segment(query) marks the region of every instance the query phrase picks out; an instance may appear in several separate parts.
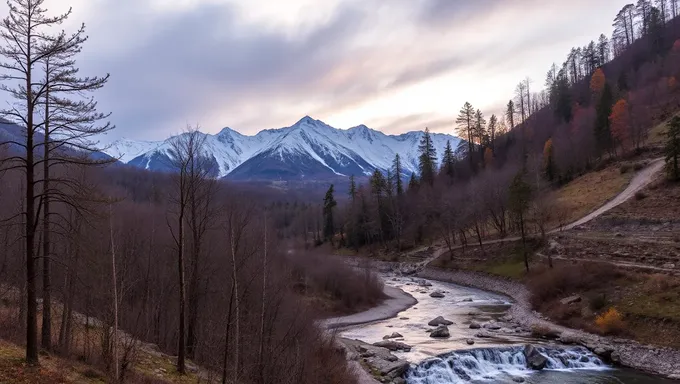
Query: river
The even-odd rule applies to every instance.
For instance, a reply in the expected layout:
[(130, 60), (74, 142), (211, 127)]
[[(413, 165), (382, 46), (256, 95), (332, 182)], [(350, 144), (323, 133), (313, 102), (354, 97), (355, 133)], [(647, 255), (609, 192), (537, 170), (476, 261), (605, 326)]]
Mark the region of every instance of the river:
[[(567, 346), (532, 337), (530, 332), (513, 321), (506, 313), (511, 304), (510, 298), (500, 295), (447, 283), (406, 277), (384, 276), (386, 284), (403, 290), (418, 300), (417, 304), (391, 319), (346, 329), (341, 333), (342, 337), (361, 340), (370, 343), (381, 341), (386, 334), (398, 333), (402, 336), (393, 340), (413, 346), (409, 352), (394, 352), (400, 359), (408, 360), (412, 365), (405, 377), (408, 384), (508, 383), (557, 384), (663, 384), (676, 382), (638, 372), (609, 367), (584, 348)], [(527, 368), (523, 350), (525, 344), (532, 344), (548, 357), (547, 368), (541, 371), (533, 371)], [(434, 327), (427, 324), (439, 315), (454, 323), (448, 326), (450, 337), (443, 339), (434, 339), (428, 334)], [(434, 298), (429, 295), (436, 291), (443, 293), (444, 297)], [(471, 329), (472, 322), (481, 325), (482, 329)]]

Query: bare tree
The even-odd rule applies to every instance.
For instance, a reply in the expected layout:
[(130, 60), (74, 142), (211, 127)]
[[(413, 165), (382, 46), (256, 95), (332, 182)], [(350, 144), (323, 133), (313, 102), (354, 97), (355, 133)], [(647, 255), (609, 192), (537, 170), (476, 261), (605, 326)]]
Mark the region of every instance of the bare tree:
[(173, 214), (176, 221), (176, 227), (167, 222), (176, 247), (179, 288), (179, 322), (177, 356), (177, 369), (180, 374), (186, 374), (186, 328), (186, 293), (185, 270), (185, 228), (192, 189), (195, 188), (195, 180), (192, 180), (192, 172), (195, 171), (194, 167), (201, 155), (201, 151), (205, 141), (205, 136), (196, 129), (188, 127), (187, 132), (174, 137), (171, 143), (170, 156), (172, 167), (177, 173), (173, 175), (174, 183), (174, 191), (170, 199), (176, 210)]

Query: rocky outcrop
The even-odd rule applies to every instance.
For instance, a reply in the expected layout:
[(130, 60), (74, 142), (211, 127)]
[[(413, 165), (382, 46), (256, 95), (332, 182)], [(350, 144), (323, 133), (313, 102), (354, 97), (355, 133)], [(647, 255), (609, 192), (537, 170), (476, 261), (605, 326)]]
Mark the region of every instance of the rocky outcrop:
[(429, 322), (428, 323), (429, 326), (438, 326), (443, 325), (447, 326), (449, 325), (453, 325), (454, 323), (450, 321), (445, 319), (441, 316), (439, 316)]
[(411, 350), (411, 346), (404, 343), (399, 342), (391, 340), (382, 340), (384, 341), (377, 342), (372, 345), (374, 346), (384, 348), (391, 351), (403, 351), (407, 352)]
[(582, 301), (582, 297), (579, 295), (573, 295), (560, 300), (560, 303), (564, 305), (568, 305), (580, 302)]
[(445, 296), (443, 292), (439, 291), (434, 291), (436, 292), (432, 292), (429, 296), (433, 298), (444, 298)]
[(378, 381), (386, 383), (403, 384), (401, 378), (408, 369), (410, 365), (407, 361), (399, 359), (395, 356), (387, 349), (379, 346), (368, 344), (358, 340), (342, 339), (338, 340), (344, 345), (347, 355), (349, 361), (360, 360), (364, 365), (368, 367)]
[(393, 332), (391, 335), (387, 335), (383, 337), (383, 340), (386, 340), (400, 338), (404, 338), (402, 337), (404, 336), (397, 332)]

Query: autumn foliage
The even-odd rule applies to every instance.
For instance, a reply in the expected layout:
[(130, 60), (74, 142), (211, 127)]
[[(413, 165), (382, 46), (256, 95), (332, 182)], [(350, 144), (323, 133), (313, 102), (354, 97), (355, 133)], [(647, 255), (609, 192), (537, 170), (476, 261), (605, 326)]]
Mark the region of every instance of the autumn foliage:
[(603, 334), (617, 334), (623, 331), (625, 327), (625, 325), (622, 314), (619, 311), (612, 307), (602, 314), (598, 316), (595, 321), (597, 326)]
[(590, 87), (591, 91), (595, 94), (600, 94), (604, 88), (606, 81), (605, 75), (602, 69), (598, 68), (593, 74), (591, 78)]
[(493, 166), (494, 159), (494, 155), (493, 152), (491, 148), (486, 148), (484, 154), (484, 163), (486, 168)]
[(680, 52), (680, 39), (679, 39), (677, 40), (676, 40), (673, 46), (672, 50), (676, 52)]
[(610, 114), (611, 132), (613, 137), (622, 148), (624, 152), (630, 147), (630, 115), (627, 101), (625, 99), (621, 99), (613, 106), (611, 116)]

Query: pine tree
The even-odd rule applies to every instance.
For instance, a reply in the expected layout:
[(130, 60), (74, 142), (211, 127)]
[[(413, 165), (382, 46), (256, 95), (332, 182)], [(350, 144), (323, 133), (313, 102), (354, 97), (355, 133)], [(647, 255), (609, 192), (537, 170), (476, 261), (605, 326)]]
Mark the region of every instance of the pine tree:
[(509, 127), (508, 125), (509, 130), (512, 130), (515, 126), (515, 120), (514, 120), (516, 113), (515, 106), (513, 100), (510, 100), (507, 105), (506, 110), (506, 116)]
[(352, 174), (350, 177), (350, 179), (349, 196), (353, 204), (356, 200), (357, 191), (354, 174), (353, 176)]
[(492, 149), (490, 150), (495, 151), (495, 142), (498, 131), (498, 120), (495, 114), (492, 114), (492, 115), (489, 120), (488, 131), (488, 146)]
[(453, 179), (455, 175), (455, 156), (449, 139), (446, 145), (443, 156), (441, 168), (441, 171), (445, 174), (450, 178)]
[(474, 147), (475, 114), (475, 110), (469, 102), (466, 102), (460, 111), (456, 120), (457, 126), (457, 134), (461, 137), (466, 138), (468, 145), (468, 156), (471, 169), (474, 169), (474, 158), (473, 160)]
[(412, 173), (409, 181), (408, 188), (410, 192), (416, 192), (419, 186), (419, 182), (415, 174), (416, 173)]
[(323, 229), (324, 239), (331, 242), (333, 245), (333, 237), (335, 233), (334, 221), (333, 214), (333, 209), (336, 207), (337, 203), (334, 198), (334, 186), (335, 185), (331, 184), (324, 198), (323, 211), (324, 222)]
[(675, 116), (668, 125), (668, 131), (666, 135), (668, 139), (665, 148), (665, 152), (666, 170), (667, 170), (669, 179), (673, 181), (680, 181), (680, 171), (678, 158), (680, 157), (680, 117)]
[(553, 152), (553, 146), (552, 137), (545, 142), (543, 154), (544, 167), (545, 175), (549, 181), (553, 181), (555, 177), (555, 166)]
[(396, 192), (397, 196), (401, 196), (404, 191), (403, 186), (402, 175), (403, 171), (399, 154), (396, 154), (392, 165), (392, 171), (395, 178), (395, 182)]
[(610, 116), (612, 111), (613, 101), (613, 94), (611, 88), (608, 83), (605, 83), (600, 99), (596, 107), (596, 120), (594, 130), (598, 152), (601, 154), (611, 149), (612, 138), (611, 135)]
[(419, 168), (421, 181), (430, 185), (433, 185), (434, 181), (436, 159), (437, 161), (436, 153), (428, 127), (426, 129), (419, 145)]
[(486, 121), (481, 110), (477, 109), (475, 116), (474, 132), (475, 140), (478, 145), (483, 146), (485, 142), (485, 138), (487, 134), (486, 131)]

